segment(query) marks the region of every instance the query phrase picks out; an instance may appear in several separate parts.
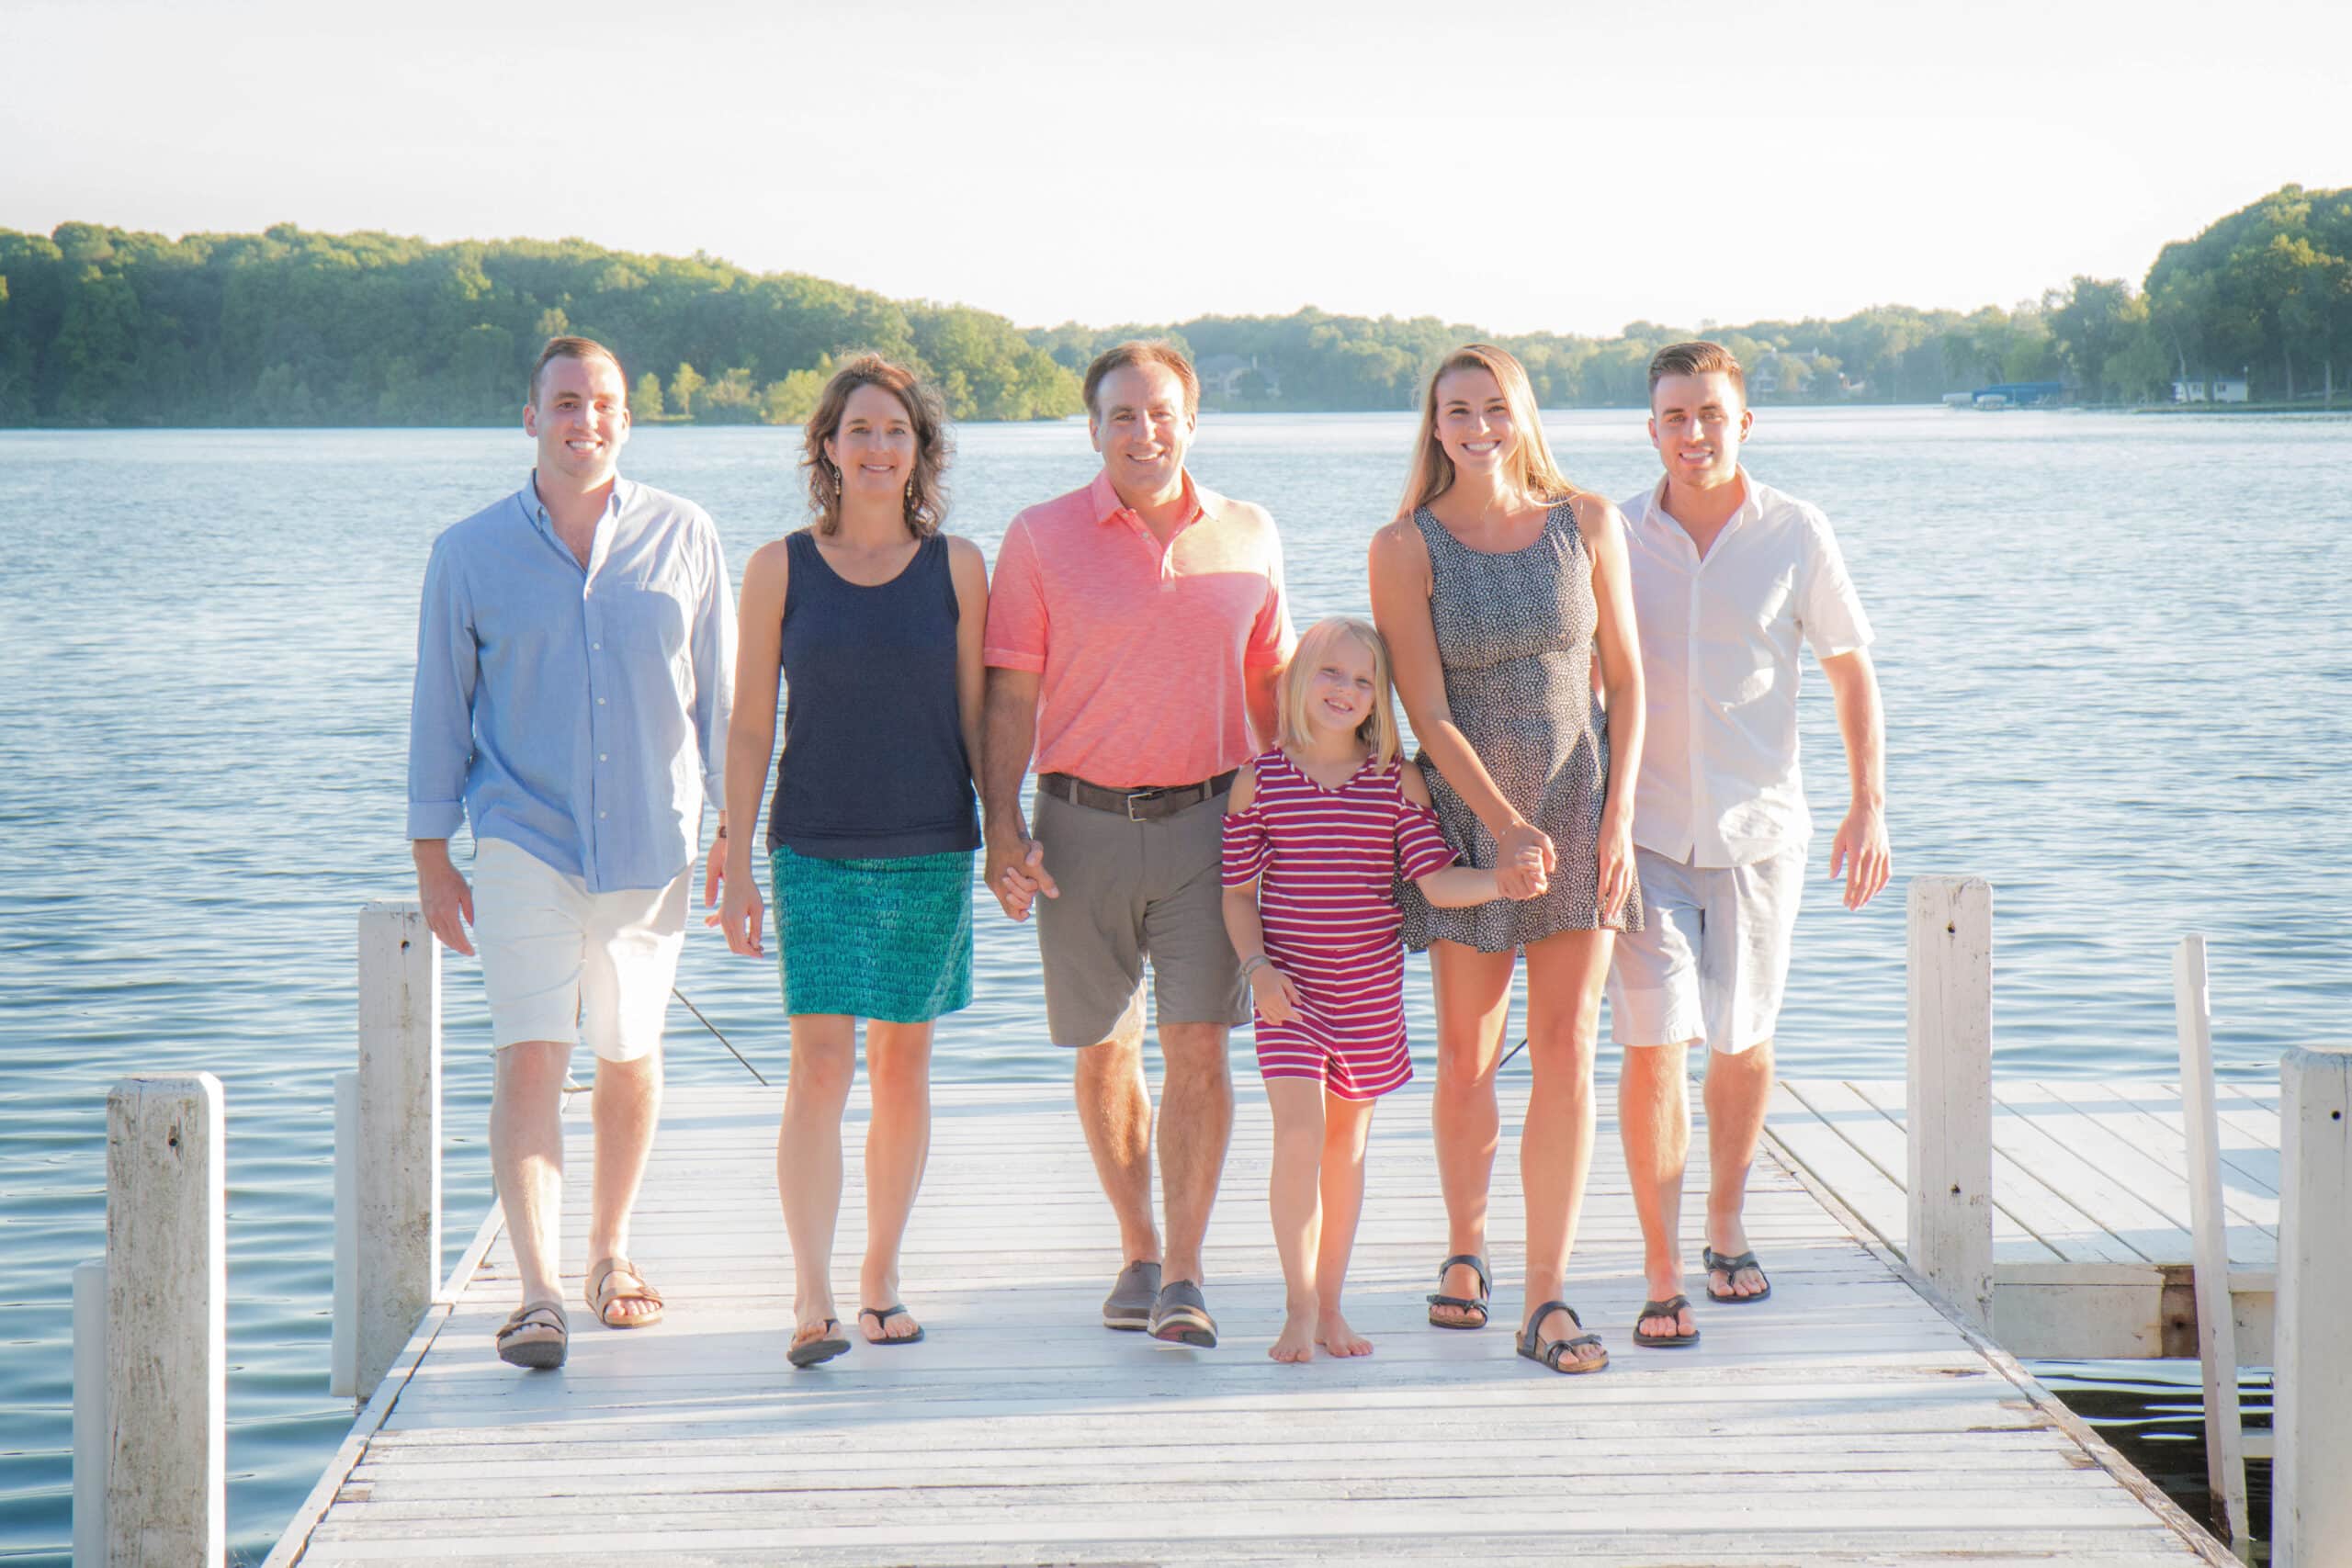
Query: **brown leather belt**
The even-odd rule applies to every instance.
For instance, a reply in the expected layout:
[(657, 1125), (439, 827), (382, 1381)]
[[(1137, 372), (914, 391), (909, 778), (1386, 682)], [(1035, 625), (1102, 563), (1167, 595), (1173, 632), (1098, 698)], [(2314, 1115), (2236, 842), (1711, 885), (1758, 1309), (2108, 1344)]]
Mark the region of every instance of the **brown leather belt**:
[(1164, 818), (1228, 791), (1238, 771), (1231, 770), (1194, 784), (1121, 790), (1102, 787), (1066, 773), (1049, 773), (1037, 775), (1037, 791), (1075, 805), (1127, 817), (1130, 821), (1143, 822)]

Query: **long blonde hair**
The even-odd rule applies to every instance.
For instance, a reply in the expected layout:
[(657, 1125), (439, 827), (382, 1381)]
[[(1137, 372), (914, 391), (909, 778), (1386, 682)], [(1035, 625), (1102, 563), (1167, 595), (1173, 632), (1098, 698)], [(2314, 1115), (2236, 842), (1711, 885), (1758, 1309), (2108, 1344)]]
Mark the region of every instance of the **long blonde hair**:
[(1317, 621), (1301, 637), (1292, 656), (1283, 684), (1280, 710), (1282, 739), (1292, 746), (1306, 747), (1313, 739), (1307, 714), (1307, 682), (1316, 667), (1339, 639), (1352, 637), (1372, 655), (1375, 693), (1371, 711), (1357, 728), (1356, 735), (1384, 767), (1393, 762), (1400, 750), (1399, 731), (1393, 711), (1391, 660), (1384, 640), (1374, 626), (1358, 618), (1336, 616)]
[(1439, 382), (1456, 369), (1480, 368), (1492, 375), (1503, 393), (1516, 434), (1506, 485), (1521, 502), (1554, 502), (1577, 493), (1560, 469), (1547, 443), (1531, 383), (1521, 365), (1507, 349), (1474, 342), (1456, 350), (1442, 361), (1430, 377), (1425, 391), (1412, 463), (1397, 514), (1403, 520), (1452, 488), (1456, 479), (1455, 467), (1438, 436)]

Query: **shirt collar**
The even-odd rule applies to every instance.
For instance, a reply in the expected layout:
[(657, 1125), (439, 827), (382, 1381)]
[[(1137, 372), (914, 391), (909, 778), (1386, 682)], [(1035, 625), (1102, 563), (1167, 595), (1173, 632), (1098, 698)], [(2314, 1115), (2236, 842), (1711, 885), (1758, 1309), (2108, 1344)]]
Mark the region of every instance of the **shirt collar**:
[[(537, 473), (535, 468), (527, 477), (526, 484), (517, 493), (518, 503), (534, 525), (544, 529), (551, 525), (537, 485)], [(600, 523), (616, 518), (626, 509), (634, 488), (629, 481), (616, 474), (607, 506)]]
[[(1737, 471), (1737, 480), (1743, 489), (1741, 503), (1717, 537), (1752, 520), (1761, 513), (1757, 483), (1742, 466)], [(1681, 525), (1666, 508), (1668, 479), (1662, 476), (1649, 493), (1643, 510), (1645, 521), (1681, 533)]]
[[(1105, 470), (1100, 470), (1090, 487), (1091, 501), (1097, 522), (1107, 524), (1131, 510), (1116, 492)], [(1186, 504), (1184, 518), (1186, 525), (1204, 518), (1213, 520), (1221, 513), (1222, 498), (1198, 485), (1187, 469), (1182, 480)]]

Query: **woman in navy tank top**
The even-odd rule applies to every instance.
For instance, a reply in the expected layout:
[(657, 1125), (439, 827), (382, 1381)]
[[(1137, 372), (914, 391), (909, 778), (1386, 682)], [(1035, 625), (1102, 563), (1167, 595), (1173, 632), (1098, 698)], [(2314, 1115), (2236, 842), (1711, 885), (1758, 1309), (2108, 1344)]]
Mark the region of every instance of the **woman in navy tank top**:
[(750, 828), (774, 751), (779, 681), (788, 690), (768, 822), (775, 938), (789, 1024), (790, 1071), (776, 1166), (794, 1263), (796, 1325), (786, 1359), (808, 1367), (850, 1349), (831, 1290), (831, 1257), (842, 1186), (841, 1122), (854, 1073), (858, 1021), (864, 1019), (872, 1113), (865, 1153), (867, 1229), (857, 1320), (868, 1344), (903, 1348), (924, 1331), (899, 1297), (899, 1250), (927, 1159), (932, 1021), (970, 1001), (972, 855), (979, 841), (975, 796), (987, 589), (984, 556), (970, 541), (940, 534), (948, 436), (938, 396), (897, 365), (869, 354), (851, 359), (832, 376), (805, 429), (803, 457), (814, 524), (760, 547), (744, 569), (735, 699), (725, 771), (731, 824), (719, 923), (733, 952), (762, 956), (763, 906), (752, 875)]

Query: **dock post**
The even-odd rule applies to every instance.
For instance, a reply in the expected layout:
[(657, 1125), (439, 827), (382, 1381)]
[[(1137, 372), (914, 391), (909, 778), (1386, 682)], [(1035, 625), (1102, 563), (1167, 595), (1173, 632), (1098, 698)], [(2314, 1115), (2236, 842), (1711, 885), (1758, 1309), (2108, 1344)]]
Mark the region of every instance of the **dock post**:
[(105, 1568), (107, 1544), (106, 1493), (109, 1438), (107, 1424), (107, 1267), (102, 1259), (77, 1264), (73, 1274), (73, 1416), (72, 1560), (77, 1568)]
[(2227, 1225), (2219, 1161), (2219, 1126), (2214, 1088), (2210, 995), (2205, 939), (2191, 933), (2177, 943), (2173, 965), (2194, 1253), (2194, 1279), (2203, 1390), (2206, 1462), (2211, 1495), (2221, 1503), (2231, 1546), (2242, 1562), (2252, 1562), (2253, 1539), (2249, 1524), (2234, 1316), (2229, 1277)]
[(334, 1239), (330, 1396), (358, 1400), (357, 1226), (356, 1190), (359, 1138), (359, 1076), (356, 1068), (335, 1074), (334, 1100)]
[(1992, 1334), (1991, 1181), (1992, 889), (1981, 877), (1920, 876), (1908, 886), (1907, 1176), (1908, 1262), (1981, 1333)]
[(2343, 1483), (2352, 1472), (2352, 1343), (2344, 1333), (2344, 1303), (2352, 1298), (2352, 1251), (2345, 1246), (2344, 1201), (2352, 1188), (2352, 1050), (2290, 1050), (2281, 1061), (2282, 1180), (2275, 1333), (2272, 1562), (2278, 1568), (2328, 1568), (2352, 1562), (2352, 1489)]
[(113, 1088), (107, 1100), (107, 1393), (106, 1562), (111, 1568), (222, 1563), (225, 1556), (225, 1263), (224, 1121), (220, 1084), (210, 1073), (127, 1077)]
[(434, 1298), (440, 1264), (441, 1038), (439, 948), (414, 901), (368, 904), (358, 916), (358, 1112), (354, 1154), (355, 1398), (370, 1398)]

